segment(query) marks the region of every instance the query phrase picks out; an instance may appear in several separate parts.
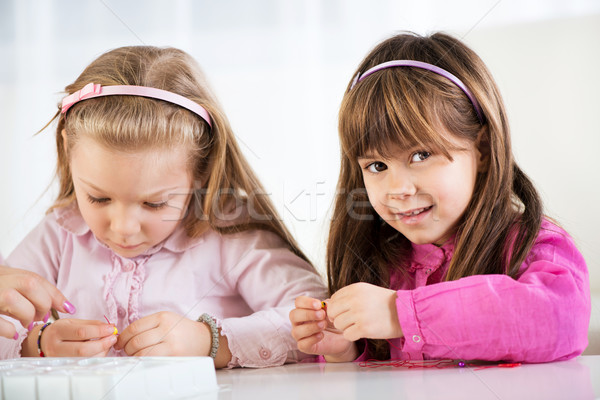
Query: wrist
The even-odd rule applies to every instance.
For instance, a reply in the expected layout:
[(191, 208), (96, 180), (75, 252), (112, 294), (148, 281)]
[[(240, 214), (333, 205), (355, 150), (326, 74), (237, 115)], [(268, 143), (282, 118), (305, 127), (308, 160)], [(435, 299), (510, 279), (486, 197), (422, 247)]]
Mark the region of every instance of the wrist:
[(338, 363), (341, 362), (350, 362), (355, 360), (359, 356), (357, 346), (355, 342), (351, 342), (349, 348), (345, 351), (341, 353), (330, 355), (324, 355), (325, 360), (328, 362)]
[(39, 356), (38, 352), (37, 341), (42, 324), (38, 324), (32, 328), (32, 330), (28, 332), (27, 336), (22, 343), (21, 352), (21, 357), (37, 357)]

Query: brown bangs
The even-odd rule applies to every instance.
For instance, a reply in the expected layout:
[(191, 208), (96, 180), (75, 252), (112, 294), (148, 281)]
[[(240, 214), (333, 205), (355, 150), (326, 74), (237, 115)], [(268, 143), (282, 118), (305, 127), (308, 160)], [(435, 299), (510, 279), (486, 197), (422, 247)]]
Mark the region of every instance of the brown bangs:
[(378, 72), (378, 76), (372, 76), (361, 82), (344, 96), (339, 117), (339, 127), (342, 150), (345, 156), (352, 160), (374, 153), (384, 158), (392, 158), (396, 149), (406, 149), (419, 148), (443, 154), (451, 160), (450, 150), (460, 150), (447, 140), (444, 131), (450, 131), (458, 136), (464, 136), (459, 132), (454, 132), (452, 118), (441, 118), (448, 110), (448, 102), (452, 103), (444, 93), (440, 93), (440, 88), (455, 91), (444, 80), (440, 80), (430, 72), (403, 68), (396, 68)]

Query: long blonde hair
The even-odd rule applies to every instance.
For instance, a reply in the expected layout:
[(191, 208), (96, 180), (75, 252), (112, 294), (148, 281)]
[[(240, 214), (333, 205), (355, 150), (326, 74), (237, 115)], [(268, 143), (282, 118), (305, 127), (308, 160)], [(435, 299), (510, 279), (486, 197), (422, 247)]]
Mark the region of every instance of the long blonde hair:
[[(68, 112), (68, 117), (58, 111), (53, 120), (58, 118), (56, 133), (57, 163), (57, 176), (59, 183), (59, 194), (51, 209), (68, 205), (76, 200), (69, 162), (69, 151), (83, 134), (110, 149), (132, 151), (154, 148), (169, 149), (184, 145), (189, 151), (190, 168), (193, 172), (194, 188), (185, 218), (183, 222), (189, 237), (198, 237), (210, 228), (224, 234), (253, 229), (264, 229), (276, 233), (287, 243), (293, 252), (308, 261), (283, 223), (261, 184), (240, 150), (228, 121), (216, 99), (211, 93), (196, 61), (186, 53), (178, 49), (147, 46), (132, 46), (118, 48), (101, 55), (88, 66), (74, 82), (64, 89), (68, 96), (89, 83), (107, 85), (132, 85), (154, 87), (179, 94), (203, 106), (211, 116), (212, 128), (203, 120), (191, 112), (168, 102), (136, 96), (109, 96), (85, 100), (74, 105)], [(65, 148), (62, 131), (66, 131), (68, 148)]]
[[(405, 67), (385, 69), (365, 79), (350, 90), (350, 83), (343, 99), (339, 115), (339, 131), (341, 146), (341, 169), (327, 249), (328, 284), (331, 293), (354, 282), (366, 282), (388, 287), (390, 268), (405, 268), (410, 257), (411, 244), (405, 237), (380, 218), (369, 203), (357, 158), (372, 150), (388, 158), (394, 145), (404, 148), (417, 144), (431, 146), (451, 159), (448, 150), (452, 147), (435, 129), (440, 125), (457, 137), (477, 143), (486, 161), (486, 170), (478, 174), (472, 198), (457, 228), (454, 255), (445, 279), (449, 281), (472, 275), (485, 274), (507, 274), (514, 278), (532, 246), (540, 228), (542, 217), (541, 200), (532, 183), (516, 164), (512, 154), (508, 121), (500, 93), (491, 75), (481, 59), (463, 43), (447, 34), (439, 33), (424, 37), (409, 33), (403, 33), (382, 42), (371, 51), (361, 63), (355, 74), (390, 60), (416, 60), (436, 65), (455, 75), (470, 89), (482, 108), (484, 121), (480, 122), (472, 104), (462, 90), (446, 78), (425, 70)], [(374, 341), (377, 358), (385, 358), (389, 349), (384, 342)], [(353, 205), (352, 213), (348, 213), (349, 204)]]

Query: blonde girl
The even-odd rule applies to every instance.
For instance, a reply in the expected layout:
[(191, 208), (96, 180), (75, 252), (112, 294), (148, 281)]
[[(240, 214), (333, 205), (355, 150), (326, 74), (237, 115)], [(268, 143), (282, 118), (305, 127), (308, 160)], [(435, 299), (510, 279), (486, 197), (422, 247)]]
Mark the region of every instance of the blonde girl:
[(444, 33), (427, 36), (400, 34), (382, 42), (366, 56), (349, 85), (341, 106), (339, 121), (342, 162), (328, 246), (327, 264), (330, 295), (325, 312), (315, 298), (299, 297), (290, 316), (300, 350), (324, 356), (327, 361), (348, 361), (367, 358), (415, 360), (443, 358), (540, 362), (569, 359), (582, 353), (587, 345), (590, 304), (588, 272), (582, 256), (567, 233), (543, 215), (539, 194), (513, 158), (507, 115), (498, 88), (481, 59), (462, 42)]
[(323, 283), (279, 218), (273, 206), (241, 152), (224, 113), (208, 89), (197, 63), (187, 54), (177, 49), (144, 46), (118, 48), (100, 56), (69, 86), (59, 109), (56, 136), (59, 195), (47, 215), (6, 260), (11, 267), (31, 270), (56, 285), (71, 302), (67, 313), (58, 312), (56, 322), (37, 325), (28, 331), (16, 323), (18, 340), (2, 339), (0, 353), (1, 358), (24, 356), (96, 356), (113, 355), (152, 356), (211, 355), (217, 367), (278, 365), (303, 358), (290, 334), (291, 327), (287, 316), (296, 296), (324, 294)]

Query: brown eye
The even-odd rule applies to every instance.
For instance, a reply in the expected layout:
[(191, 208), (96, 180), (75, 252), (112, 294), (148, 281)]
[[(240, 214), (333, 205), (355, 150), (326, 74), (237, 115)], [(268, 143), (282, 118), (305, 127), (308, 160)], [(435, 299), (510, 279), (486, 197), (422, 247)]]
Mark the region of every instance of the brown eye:
[(421, 162), (425, 160), (431, 156), (431, 153), (426, 151), (420, 151), (413, 153), (413, 155), (411, 157), (411, 162)]
[(387, 165), (385, 163), (379, 162), (373, 162), (366, 166), (366, 168), (369, 172), (374, 173), (378, 173), (383, 171), (387, 169)]

